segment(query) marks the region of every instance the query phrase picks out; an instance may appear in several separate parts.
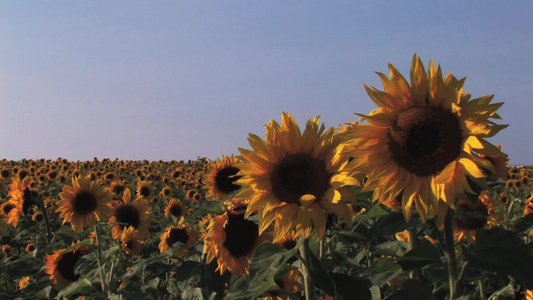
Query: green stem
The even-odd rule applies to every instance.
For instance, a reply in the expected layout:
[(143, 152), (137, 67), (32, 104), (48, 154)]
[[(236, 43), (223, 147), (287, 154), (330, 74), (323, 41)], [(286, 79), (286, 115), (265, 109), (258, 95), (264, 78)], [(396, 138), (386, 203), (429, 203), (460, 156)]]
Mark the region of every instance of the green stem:
[(42, 197), (40, 197), (39, 205), (44, 217), (45, 224), (47, 228), (46, 240), (48, 244), (50, 244), (52, 240), (52, 233), (48, 217), (47, 210), (44, 204), (44, 201)]
[(307, 300), (316, 300), (316, 296), (310, 273), (309, 267), (310, 259), (310, 252), (309, 241), (307, 237), (300, 249), (300, 253), (302, 258), (302, 274), (304, 278), (305, 298)]
[(450, 300), (454, 300), (458, 296), (456, 286), (456, 282), (458, 277), (457, 270), (457, 263), (455, 253), (455, 242), (453, 224), (453, 209), (449, 208), (446, 215), (445, 220), (444, 227), (445, 249), (445, 255), (448, 265), (448, 272), (450, 295)]
[(102, 240), (100, 227), (96, 223), (95, 227), (97, 244), (97, 259), (99, 274), (101, 282), (102, 292), (105, 298), (106, 296), (107, 298), (108, 294), (107, 283), (105, 279), (102, 260), (103, 262), (102, 247)]

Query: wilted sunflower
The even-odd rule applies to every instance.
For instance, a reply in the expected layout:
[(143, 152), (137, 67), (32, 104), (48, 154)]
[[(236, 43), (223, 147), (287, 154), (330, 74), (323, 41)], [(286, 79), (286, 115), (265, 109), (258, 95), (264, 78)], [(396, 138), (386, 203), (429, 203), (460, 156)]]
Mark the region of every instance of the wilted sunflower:
[(438, 198), (442, 199), (447, 205), (454, 207), (456, 198), (461, 197), (466, 193), (476, 194), (480, 187), (485, 188), (485, 174), (481, 171), (482, 166), (494, 175), (496, 171), (490, 160), (479, 157), (478, 153), (489, 156), (503, 156), (502, 151), (485, 140), (507, 126), (494, 124), (489, 118), (501, 119), (496, 111), (503, 103), (491, 104), (492, 95), (470, 100), (470, 95), (462, 92), (465, 79), (458, 80), (451, 73), (443, 78), (440, 66), (435, 67), (432, 59), (427, 74), (422, 63), (415, 53), (412, 61), (410, 85), (394, 66), (389, 63), (390, 79), (382, 73), (378, 73), (384, 86), (384, 91), (365, 85), (365, 89), (372, 100), (380, 107), (366, 116), (360, 115), (370, 124), (361, 124), (349, 129), (345, 134), (347, 146), (345, 153), (354, 158), (351, 164), (355, 174), (369, 174), (363, 190), (374, 190), (374, 199), (381, 202), (400, 196), (405, 217), (409, 220), (413, 203), (423, 219), (436, 213)]
[(237, 176), (239, 169), (235, 166), (239, 161), (237, 157), (234, 155), (229, 156), (223, 155), (222, 159), (218, 158), (210, 163), (208, 172), (205, 178), (208, 199), (221, 200), (225, 199), (229, 194), (240, 189), (242, 187), (234, 183), (237, 180), (242, 176)]
[(108, 205), (112, 199), (112, 195), (107, 188), (101, 185), (100, 181), (91, 179), (89, 175), (85, 177), (72, 177), (72, 186), (63, 186), (63, 190), (59, 195), (61, 199), (58, 207), (56, 211), (60, 213), (60, 218), (63, 218), (63, 224), (69, 221), (74, 231), (78, 232), (82, 231), (84, 227), (94, 225), (98, 222), (107, 219), (111, 212), (111, 210)]
[(69, 251), (62, 249), (56, 251), (51, 255), (47, 255), (45, 264), (47, 268), (45, 272), (48, 274), (52, 283), (61, 289), (73, 282), (78, 280), (80, 276), (79, 274), (75, 274), (75, 265), (83, 255), (89, 253), (89, 249), (85, 246), (81, 246)]
[(263, 242), (270, 240), (271, 236), (265, 232), (260, 235), (258, 226), (255, 222), (245, 219), (245, 208), (236, 206), (223, 214), (214, 217), (208, 226), (204, 241), (204, 252), (207, 256), (207, 262), (211, 262), (216, 257), (218, 265), (217, 269), (222, 275), (226, 270), (237, 276), (245, 276), (248, 272), (248, 268), (253, 251)]
[(486, 192), (482, 192), (479, 196), (479, 198), (474, 201), (467, 199), (457, 199), (454, 217), (454, 225), (455, 239), (459, 241), (464, 239), (470, 243), (475, 243), (475, 231), (482, 228), (489, 229), (499, 224), (503, 220), (504, 215), (501, 211), (505, 205), (498, 200), (491, 198)]
[(108, 223), (114, 224), (112, 231), (112, 237), (115, 239), (119, 239), (124, 229), (131, 226), (138, 231), (138, 235), (140, 239), (144, 239), (148, 234), (150, 211), (148, 204), (138, 197), (132, 201), (131, 198), (131, 194), (129, 188), (126, 188), (123, 193), (122, 201), (117, 203), (113, 203), (109, 205), (112, 210), (112, 213)]
[(352, 217), (346, 203), (340, 200), (356, 201), (348, 185), (358, 185), (359, 181), (348, 175), (344, 168), (347, 163), (347, 158), (340, 155), (342, 147), (333, 127), (327, 130), (323, 124), (319, 127), (319, 117), (307, 121), (305, 130), (302, 134), (294, 118), (289, 113), (283, 113), (281, 126), (273, 119), (266, 127), (266, 141), (253, 134), (249, 135), (248, 140), (253, 150), (239, 149), (243, 162), (235, 166), (241, 170), (238, 174), (242, 176), (236, 183), (245, 186), (235, 197), (235, 199), (250, 199), (246, 213), (246, 217), (257, 211), (259, 215), (259, 233), (261, 233), (274, 223), (274, 243), (295, 229), (296, 236), (309, 237), (313, 227), (317, 230), (319, 239), (323, 237), (326, 227), (327, 212), (333, 212), (350, 222)]
[[(173, 247), (173, 245), (179, 242), (189, 247), (193, 246), (198, 242), (199, 234), (198, 230), (193, 228), (187, 224), (181, 221), (175, 226), (169, 226), (166, 230), (161, 236), (159, 247), (161, 254), (166, 252)], [(184, 249), (178, 253), (183, 257), (186, 253), (186, 249)]]

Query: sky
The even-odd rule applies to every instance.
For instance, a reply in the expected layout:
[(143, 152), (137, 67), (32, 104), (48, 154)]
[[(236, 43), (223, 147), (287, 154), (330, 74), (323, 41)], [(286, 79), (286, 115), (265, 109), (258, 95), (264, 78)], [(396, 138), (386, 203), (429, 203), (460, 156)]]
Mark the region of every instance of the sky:
[(495, 122), (510, 126), (488, 140), (494, 144), (502, 144), (513, 165), (533, 164), (532, 149), (533, 84), (531, 78), (533, 51), (533, 1), (521, 1), (242, 1), (0, 1), (0, 159), (44, 158), (53, 160), (59, 157), (75, 161), (109, 158), (131, 160), (186, 160), (207, 157), (211, 159), (238, 153), (239, 148), (250, 149), (247, 139), (249, 132), (264, 137), (264, 127), (272, 118), (280, 123), (282, 111), (291, 113), (303, 128), (307, 119), (319, 116), (328, 129), (358, 118), (354, 113), (366, 114), (377, 108), (365, 92), (363, 83), (383, 89), (376, 72), (388, 73), (388, 64), (392, 63), (408, 78), (412, 57), (416, 52), (427, 67), (431, 58), (442, 67), (444, 74), (451, 72), (458, 78), (467, 77), (463, 90), (474, 98), (494, 94), (493, 102), (505, 102), (498, 112), (503, 118)]

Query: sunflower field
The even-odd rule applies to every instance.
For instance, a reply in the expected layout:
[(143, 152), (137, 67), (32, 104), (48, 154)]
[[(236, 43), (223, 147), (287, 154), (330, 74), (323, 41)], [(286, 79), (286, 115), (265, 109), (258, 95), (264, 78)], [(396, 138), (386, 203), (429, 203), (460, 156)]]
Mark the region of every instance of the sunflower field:
[(431, 60), (427, 70), (416, 54), (412, 61), (409, 82), (390, 64), (389, 75), (378, 73), (384, 90), (365, 85), (368, 96), (379, 107), (367, 114), (357, 114), (361, 119), (327, 128), (318, 117), (309, 119), (301, 129), (290, 113), (282, 113), (281, 122), (272, 119), (265, 127), (265, 136), (248, 135), (249, 149), (242, 148), (214, 160), (203, 157), (187, 161), (137, 161), (102, 159), (79, 161), (40, 159), (0, 160), (0, 260), (0, 299), (273, 299), (339, 300), (416, 299), (533, 299), (533, 218), (532, 167), (509, 165), (507, 154), (486, 140), (508, 126), (493, 122), (501, 118), (496, 112), (503, 103), (492, 103), (493, 95), (473, 98), (463, 91), (464, 80), (443, 73)]

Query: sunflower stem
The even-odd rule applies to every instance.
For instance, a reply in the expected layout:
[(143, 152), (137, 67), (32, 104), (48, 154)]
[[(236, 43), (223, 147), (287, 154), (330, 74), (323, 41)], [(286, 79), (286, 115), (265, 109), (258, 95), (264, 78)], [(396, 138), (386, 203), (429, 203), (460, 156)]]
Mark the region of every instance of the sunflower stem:
[(448, 272), (450, 295), (450, 300), (454, 300), (458, 295), (457, 293), (458, 291), (456, 283), (458, 277), (457, 270), (457, 263), (455, 253), (455, 242), (453, 224), (453, 209), (449, 208), (446, 215), (444, 223), (445, 255), (448, 265)]
[(46, 208), (44, 204), (44, 201), (42, 197), (40, 197), (39, 205), (44, 217), (45, 224), (47, 228), (46, 240), (48, 244), (50, 244), (52, 240), (52, 233), (50, 225)]
[(101, 282), (102, 292), (105, 298), (108, 296), (107, 287), (107, 283), (105, 279), (102, 260), (103, 260), (102, 249), (102, 240), (100, 227), (96, 223), (95, 227), (97, 246), (97, 261), (98, 265), (99, 275)]
[(309, 239), (305, 237), (303, 244), (300, 249), (301, 259), (302, 257), (302, 274), (304, 278), (305, 298), (307, 300), (316, 300), (316, 294), (315, 296), (314, 286), (312, 282), (310, 271), (310, 254)]

